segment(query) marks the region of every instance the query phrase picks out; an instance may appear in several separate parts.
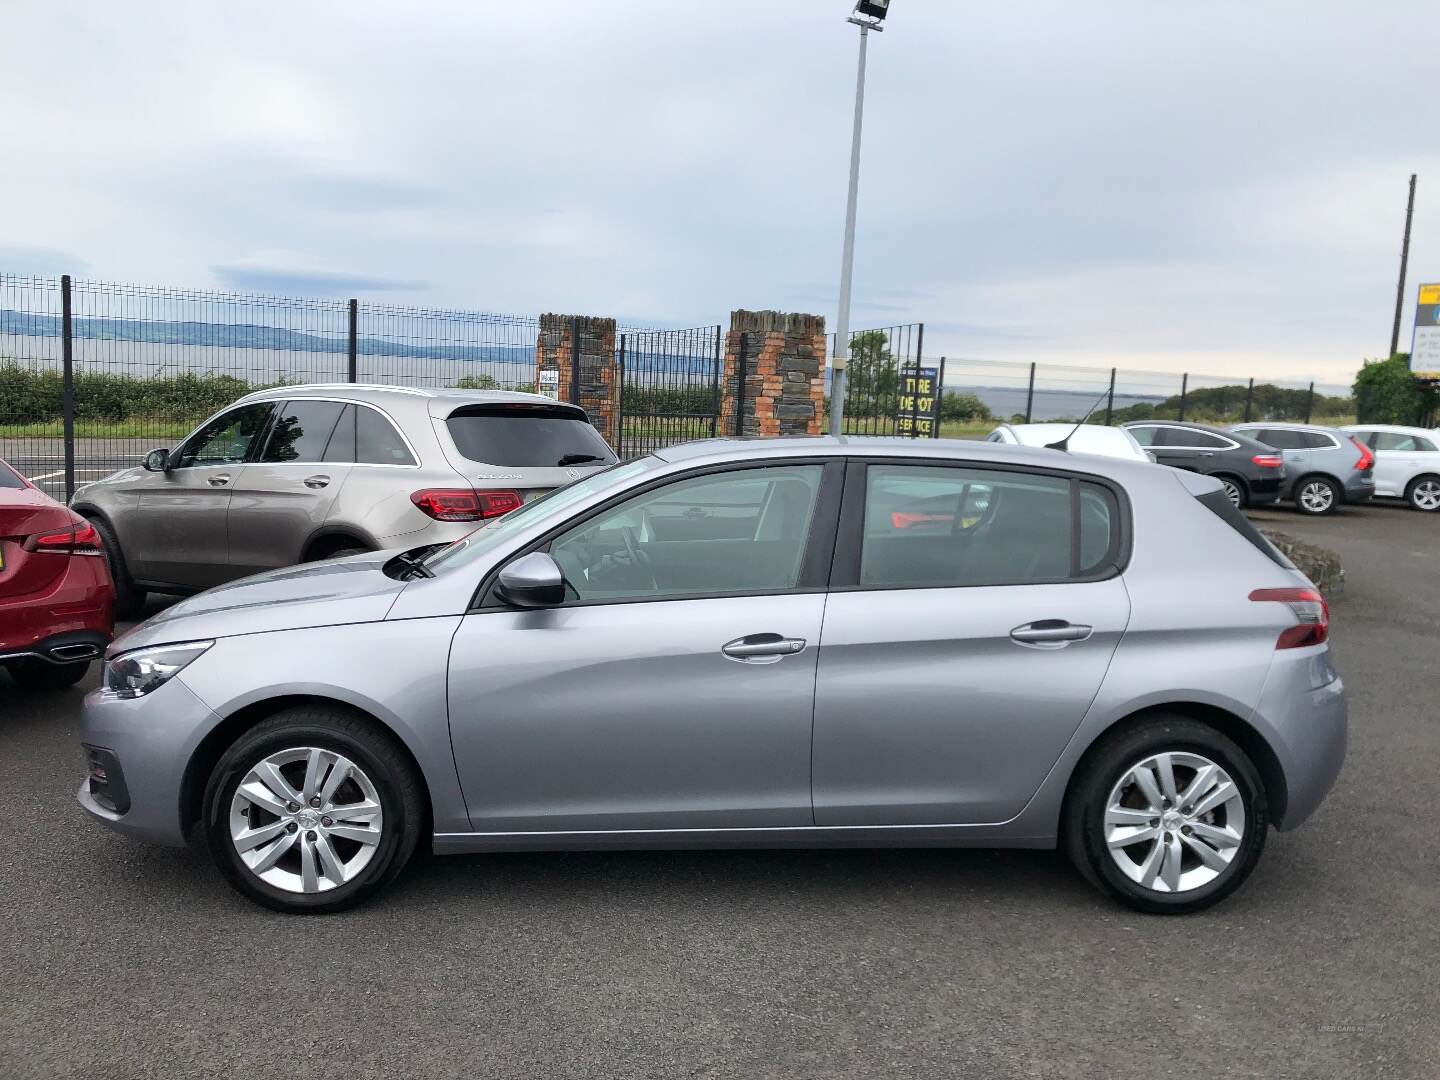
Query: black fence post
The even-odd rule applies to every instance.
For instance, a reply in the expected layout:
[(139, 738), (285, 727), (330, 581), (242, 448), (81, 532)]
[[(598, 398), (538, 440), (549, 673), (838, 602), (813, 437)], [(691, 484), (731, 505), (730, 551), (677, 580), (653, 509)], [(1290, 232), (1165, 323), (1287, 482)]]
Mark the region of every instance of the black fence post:
[(1305, 422), (1310, 423), (1313, 409), (1314, 393), (1314, 382), (1312, 381), (1309, 385), (1307, 393), (1305, 416)]
[(1036, 371), (1037, 364), (1033, 361), (1030, 365), (1025, 412), (1025, 423), (1030, 423), (1032, 419), (1033, 400), (1034, 394)]
[(732, 434), (739, 436), (744, 435), (743, 424), (743, 415), (747, 374), (747, 360), (748, 333), (743, 331), (739, 335), (736, 374), (737, 372), (737, 383), (735, 399), (734, 429)]
[(911, 420), (911, 439), (919, 438), (918, 426), (919, 408), (920, 369), (923, 359), (923, 345), (924, 323), (919, 323), (917, 334), (917, 343), (914, 362), (914, 387), (911, 396), (912, 401)]
[(1182, 383), (1179, 401), (1179, 413), (1178, 418), (1181, 422), (1185, 420), (1187, 392), (1188, 388), (1188, 373), (1182, 373)]
[(1254, 377), (1250, 377), (1248, 384), (1243, 417), (1244, 422), (1250, 422), (1252, 418), (1252, 412), (1254, 381)]
[(75, 393), (73, 363), (72, 282), (70, 274), (61, 276), (62, 334), (63, 437), (65, 495), (67, 503), (75, 491)]
[(625, 455), (624, 416), (625, 373), (627, 334), (621, 333), (617, 361), (616, 381), (617, 385), (615, 424), (615, 437), (617, 454), (623, 459)]
[(938, 439), (941, 434), (940, 430), (942, 418), (942, 407), (944, 391), (944, 374), (946, 357), (942, 356), (937, 366), (935, 403), (932, 430), (932, 439)]
[(581, 342), (580, 321), (579, 317), (571, 317), (571, 403), (580, 405), (581, 401), (580, 383), (581, 379)]
[(1110, 378), (1107, 399), (1105, 419), (1105, 425), (1108, 426), (1112, 423), (1113, 414), (1114, 396), (1116, 380), (1116, 368), (1111, 367)]
[(719, 416), (722, 408), (723, 392), (723, 362), (721, 325), (717, 324), (715, 328), (713, 382), (714, 388), (714, 394), (713, 405), (710, 420), (710, 436), (715, 437), (718, 433), (718, 426)]
[(358, 382), (358, 337), (357, 333), (358, 323), (358, 301), (353, 298), (348, 301), (348, 333), (347, 338), (348, 382), (352, 384)]

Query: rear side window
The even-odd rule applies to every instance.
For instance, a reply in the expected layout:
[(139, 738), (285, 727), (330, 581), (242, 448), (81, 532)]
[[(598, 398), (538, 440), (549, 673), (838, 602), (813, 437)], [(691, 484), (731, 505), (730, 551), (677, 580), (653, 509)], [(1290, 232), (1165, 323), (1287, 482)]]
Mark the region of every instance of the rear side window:
[(1304, 449), (1306, 445), (1301, 438), (1303, 433), (1288, 429), (1259, 429), (1248, 431), (1250, 436), (1275, 449)]
[(1315, 432), (1299, 432), (1298, 435), (1301, 441), (1300, 447), (1310, 449), (1334, 449), (1337, 444), (1330, 436)]
[(23, 489), (26, 485), (22, 482), (17, 474), (10, 469), (4, 462), (0, 462), (0, 489)]
[(583, 415), (576, 410), (557, 406), (504, 403), (463, 407), (450, 414), (445, 423), (458, 452), (469, 461), (496, 466), (519, 467), (595, 466), (613, 464), (617, 459), (602, 437)]
[(414, 466), (417, 462), (399, 433), (388, 419), (376, 410), (363, 405), (346, 405), (325, 451), (324, 461), (337, 463), (352, 462), (366, 464)]
[(981, 469), (878, 464), (868, 466), (859, 585), (896, 588), (961, 587), (1058, 582), (1096, 576), (1118, 561), (1121, 517), (1116, 497), (1104, 486), (1053, 475)]
[(1293, 565), (1234, 505), (1223, 489), (1196, 496), (1199, 502), (1227, 523), (1246, 540), (1273, 562), (1288, 569), (1294, 569)]
[(1435, 448), (1434, 444), (1425, 438), (1408, 434), (1392, 432), (1376, 432), (1369, 435), (1369, 446), (1378, 451), (1414, 452), (1418, 451), (1433, 452)]
[(320, 462), (323, 457), (344, 407), (340, 402), (305, 400), (295, 400), (287, 403), (277, 411), (265, 449), (259, 460), (268, 463), (303, 462)]

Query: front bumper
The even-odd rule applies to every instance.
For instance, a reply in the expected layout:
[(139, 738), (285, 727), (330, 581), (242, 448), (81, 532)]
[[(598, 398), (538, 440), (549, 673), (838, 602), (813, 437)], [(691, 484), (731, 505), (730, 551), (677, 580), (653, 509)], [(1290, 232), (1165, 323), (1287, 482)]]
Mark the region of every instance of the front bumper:
[(177, 676), (144, 698), (120, 699), (96, 689), (85, 697), (79, 737), (86, 748), (106, 751), (116, 761), (123, 776), (129, 806), (123, 813), (107, 807), (91, 793), (89, 776), (82, 782), (76, 799), (93, 818), (120, 832), (154, 843), (177, 847), (186, 844), (181, 815), (181, 796), (185, 769), (199, 743), (221, 718), (208, 709)]

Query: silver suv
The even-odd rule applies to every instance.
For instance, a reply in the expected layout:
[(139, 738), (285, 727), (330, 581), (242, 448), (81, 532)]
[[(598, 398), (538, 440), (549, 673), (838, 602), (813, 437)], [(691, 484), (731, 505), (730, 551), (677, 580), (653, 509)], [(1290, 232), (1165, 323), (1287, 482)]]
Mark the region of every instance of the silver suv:
[(142, 839), (180, 845), (196, 824), (226, 877), (250, 898), (284, 911), (331, 911), (353, 904), (395, 877), (418, 845), (442, 852), (623, 847), (1062, 846), (1093, 883), (1142, 910), (1178, 913), (1210, 905), (1237, 887), (1256, 864), (1271, 826), (1289, 831), (1314, 812), (1339, 772), (1346, 745), (1346, 694), (1329, 656), (1329, 611), (1320, 593), (1237, 512), (1217, 479), (1140, 462), (983, 442), (812, 438), (695, 442), (612, 467), (496, 519), (440, 552), (379, 554), (272, 572), (188, 599), (159, 613), (109, 649), (103, 687), (87, 696), (80, 734), (90, 763), (77, 797), (99, 822)]
[(1341, 504), (1367, 502), (1375, 493), (1374, 456), (1370, 449), (1347, 432), (1336, 428), (1292, 423), (1256, 422), (1231, 426), (1230, 431), (1245, 435), (1281, 452), (1285, 477), (1281, 498), (1293, 501), (1296, 510), (1309, 515), (1331, 515)]
[(385, 548), (443, 545), (537, 496), (615, 462), (616, 457), (579, 407), (524, 393), (338, 384), (284, 387), (253, 393), (207, 420), (175, 448), (150, 451), (142, 465), (78, 489), (70, 505), (92, 522), (103, 539), (117, 588), (117, 615), (134, 614), (148, 591), (189, 593), (269, 569)]

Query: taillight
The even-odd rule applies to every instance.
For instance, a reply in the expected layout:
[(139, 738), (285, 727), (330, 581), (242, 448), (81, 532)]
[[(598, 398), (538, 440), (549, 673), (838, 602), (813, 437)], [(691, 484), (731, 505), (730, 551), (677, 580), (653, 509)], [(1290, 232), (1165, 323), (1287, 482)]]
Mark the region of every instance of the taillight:
[(1363, 472), (1372, 469), (1375, 459), (1371, 450), (1363, 443), (1356, 439), (1352, 435), (1351, 440), (1360, 452), (1360, 457), (1355, 464), (1355, 468), (1359, 471)]
[(1303, 588), (1272, 588), (1254, 590), (1248, 595), (1251, 601), (1285, 603), (1297, 619), (1297, 624), (1282, 631), (1276, 643), (1276, 649), (1296, 648), (1321, 644), (1327, 640), (1330, 618), (1328, 604), (1317, 590)]
[(32, 536), (23, 546), (27, 551), (90, 556), (103, 555), (103, 548), (99, 535), (91, 524), (85, 522), (54, 532)]
[(1283, 467), (1283, 459), (1277, 455), (1271, 455), (1259, 454), (1252, 457), (1252, 463), (1256, 466), (1262, 468), (1279, 468)]
[(424, 513), (438, 521), (461, 522), (485, 520), (501, 516), (523, 505), (518, 491), (479, 491), (468, 489), (427, 489), (411, 494), (412, 503)]

